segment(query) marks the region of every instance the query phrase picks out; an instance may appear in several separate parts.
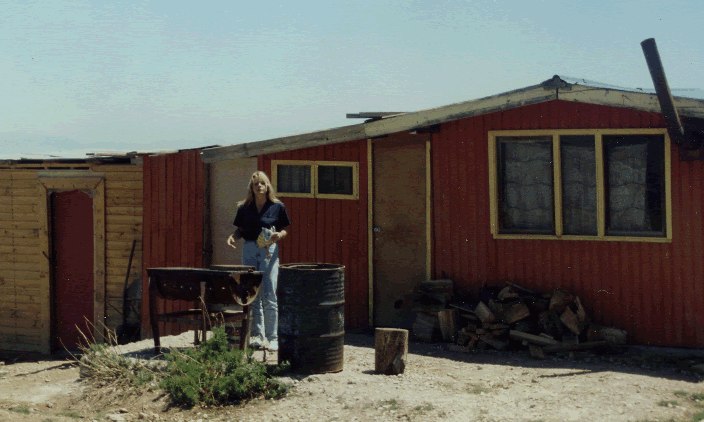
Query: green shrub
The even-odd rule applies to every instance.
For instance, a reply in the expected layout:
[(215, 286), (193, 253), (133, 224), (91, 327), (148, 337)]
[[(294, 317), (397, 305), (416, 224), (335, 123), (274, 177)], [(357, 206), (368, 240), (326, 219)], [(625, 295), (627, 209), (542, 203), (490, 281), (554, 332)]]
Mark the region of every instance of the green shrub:
[(281, 397), (290, 387), (272, 378), (272, 377), (286, 371), (288, 367), (284, 365), (269, 369), (265, 364), (255, 361), (252, 356), (253, 351), (234, 350), (229, 347), (224, 328), (214, 329), (214, 336), (194, 349), (189, 349), (182, 352), (175, 351), (168, 354), (168, 375), (159, 385), (168, 392), (172, 401), (177, 405), (189, 407), (199, 403), (210, 405), (220, 405), (253, 398), (260, 395), (270, 398)]

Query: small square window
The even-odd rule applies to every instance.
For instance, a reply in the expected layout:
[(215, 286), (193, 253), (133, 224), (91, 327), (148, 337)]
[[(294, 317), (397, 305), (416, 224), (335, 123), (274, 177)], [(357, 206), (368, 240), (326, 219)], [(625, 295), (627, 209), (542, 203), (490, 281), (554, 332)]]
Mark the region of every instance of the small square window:
[(277, 193), (299, 193), (308, 194), (312, 193), (311, 174), (311, 165), (291, 165), (277, 164), (277, 184), (276, 189)]
[(350, 199), (355, 200), (359, 199), (359, 164), (355, 162), (321, 161), (272, 160), (271, 164), (272, 174), (272, 182), (277, 195), (284, 197), (297, 197), (335, 199)]
[(340, 166), (318, 165), (318, 181), (317, 192), (321, 194), (330, 194), (353, 195), (353, 168), (350, 166)]

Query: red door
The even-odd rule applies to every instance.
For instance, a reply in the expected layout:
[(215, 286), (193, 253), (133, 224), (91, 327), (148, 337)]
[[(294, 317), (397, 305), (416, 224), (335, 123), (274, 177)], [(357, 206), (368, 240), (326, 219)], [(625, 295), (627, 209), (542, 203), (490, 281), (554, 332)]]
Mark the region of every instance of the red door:
[(94, 296), (93, 200), (87, 193), (75, 190), (67, 192), (56, 192), (51, 194), (52, 238), (52, 302), (53, 306), (52, 325), (52, 350), (60, 350), (64, 349), (75, 350), (82, 339), (77, 327), (90, 338), (93, 329), (86, 326), (86, 318), (93, 324)]

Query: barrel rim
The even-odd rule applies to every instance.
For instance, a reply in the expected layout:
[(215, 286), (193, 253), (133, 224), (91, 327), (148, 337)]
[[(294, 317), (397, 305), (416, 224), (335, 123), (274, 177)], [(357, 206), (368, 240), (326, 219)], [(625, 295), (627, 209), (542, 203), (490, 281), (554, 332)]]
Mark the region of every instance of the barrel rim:
[(340, 264), (320, 263), (291, 263), (287, 264), (281, 264), (280, 269), (292, 270), (309, 271), (317, 271), (334, 270), (338, 270), (345, 269), (345, 266)]

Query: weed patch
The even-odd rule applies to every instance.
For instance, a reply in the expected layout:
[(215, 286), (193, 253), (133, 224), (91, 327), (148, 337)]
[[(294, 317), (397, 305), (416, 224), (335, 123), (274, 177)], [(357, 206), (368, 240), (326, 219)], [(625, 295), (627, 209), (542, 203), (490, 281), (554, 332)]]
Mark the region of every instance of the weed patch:
[(175, 351), (168, 354), (168, 374), (159, 385), (168, 392), (172, 401), (179, 406), (189, 407), (201, 403), (207, 405), (226, 405), (263, 395), (267, 398), (277, 398), (286, 393), (290, 386), (273, 379), (273, 376), (278, 375), (288, 370), (288, 364), (271, 368), (253, 359), (251, 350), (244, 351), (231, 349), (223, 328), (214, 329), (214, 336), (196, 348), (181, 352)]
[(26, 406), (17, 406), (19, 407), (15, 407), (8, 409), (11, 411), (16, 413), (25, 414), (29, 414), (31, 413), (28, 407)]

